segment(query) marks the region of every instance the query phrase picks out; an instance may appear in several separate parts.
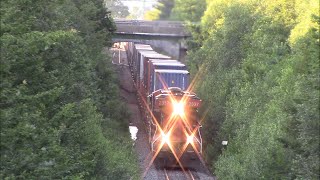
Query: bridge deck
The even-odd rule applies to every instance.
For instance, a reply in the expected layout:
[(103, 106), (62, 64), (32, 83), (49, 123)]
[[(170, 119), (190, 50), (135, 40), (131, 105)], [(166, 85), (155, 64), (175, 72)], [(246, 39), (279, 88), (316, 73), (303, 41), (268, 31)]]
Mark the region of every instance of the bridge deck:
[(155, 35), (171, 37), (175, 36), (180, 37), (187, 37), (191, 35), (186, 30), (185, 25), (183, 22), (175, 21), (155, 21), (133, 20), (115, 20), (115, 23), (117, 27), (116, 34), (126, 34), (130, 35), (137, 34), (135, 35), (155, 36)]

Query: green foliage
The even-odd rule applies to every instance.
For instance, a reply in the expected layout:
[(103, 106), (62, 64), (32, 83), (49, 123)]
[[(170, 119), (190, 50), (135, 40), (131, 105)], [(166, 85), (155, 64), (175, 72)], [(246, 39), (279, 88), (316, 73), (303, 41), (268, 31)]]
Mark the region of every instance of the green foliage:
[[(200, 77), (201, 81), (197, 86), (197, 94), (206, 101), (203, 112), (209, 111), (204, 121), (205, 156), (219, 178), (228, 179), (318, 179), (319, 175), (319, 73), (319, 7), (315, 1), (290, 0), (276, 1), (222, 1), (207, 1), (208, 7), (202, 19), (201, 25), (192, 27), (193, 38), (190, 43), (191, 49), (188, 53), (188, 58), (192, 74), (201, 73)], [(222, 147), (221, 140), (228, 140), (228, 147)]]
[(123, 4), (124, 3), (120, 0), (106, 0), (104, 1), (107, 8), (110, 9), (111, 13), (114, 18), (126, 18), (129, 14), (129, 8)]
[(206, 1), (204, 0), (175, 0), (175, 4), (173, 10), (172, 8), (172, 12), (171, 19), (186, 21), (193, 22), (199, 22), (205, 10), (206, 6)]
[[(1, 81), (1, 164), (0, 175), (1, 179), (127, 179), (131, 177), (138, 179), (136, 160), (132, 151), (132, 145), (127, 129), (127, 116), (119, 102), (114, 75), (110, 68), (110, 64), (101, 53), (103, 47), (110, 43), (111, 34), (115, 28), (107, 10), (103, 6), (103, 1), (84, 1), (69, 0), (61, 1), (38, 2), (35, 7), (35, 2), (31, 3), (24, 1), (2, 1), (1, 6), (1, 65), (0, 69)], [(122, 147), (122, 151), (118, 151), (117, 147)], [(115, 133), (119, 137), (114, 137)]]
[(155, 20), (161, 19), (160, 18), (161, 11), (158, 9), (154, 8), (151, 10), (147, 11), (144, 15), (144, 19), (147, 20), (152, 20), (150, 21)]
[(161, 20), (169, 19), (171, 15), (172, 9), (174, 6), (175, 1), (171, 0), (159, 0), (158, 3), (158, 5), (156, 7), (160, 12), (158, 19)]
[(205, 10), (206, 6), (206, 1), (204, 0), (159, 0), (157, 4), (153, 9), (149, 11), (144, 15), (144, 19), (149, 20), (175, 20), (193, 22), (199, 22), (201, 17), (203, 14)]
[(144, 16), (145, 19), (148, 20), (166, 20), (170, 19), (171, 15), (172, 9), (174, 6), (175, 1), (173, 0), (159, 0), (153, 9), (147, 12), (146, 13)]
[(298, 39), (293, 47), (293, 54), (291, 58), (294, 70), (298, 73), (299, 80), (296, 84), (296, 90), (294, 96), (294, 107), (296, 108), (295, 121), (294, 121), (297, 125), (293, 131), (293, 132), (289, 130), (290, 133), (296, 133), (298, 141), (302, 148), (291, 148), (295, 153), (295, 161), (293, 162), (294, 174), (298, 179), (314, 179), (319, 178), (320, 163), (319, 160), (319, 149), (320, 139), (319, 134), (320, 130), (319, 115), (319, 88), (320, 81), (319, 76), (320, 72), (319, 61), (320, 57), (319, 52), (320, 45), (319, 40), (320, 32), (319, 34), (320, 16), (313, 15), (312, 18), (313, 25), (306, 34)]

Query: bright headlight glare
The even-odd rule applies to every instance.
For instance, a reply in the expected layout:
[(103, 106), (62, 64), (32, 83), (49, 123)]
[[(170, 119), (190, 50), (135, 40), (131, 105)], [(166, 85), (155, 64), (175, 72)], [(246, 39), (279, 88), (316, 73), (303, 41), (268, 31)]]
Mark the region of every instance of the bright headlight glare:
[(191, 135), (187, 137), (187, 143), (190, 144), (194, 141), (193, 140), (194, 136), (192, 135)]
[(183, 103), (174, 103), (174, 109), (173, 113), (176, 115), (183, 115), (184, 113), (184, 107)]
[(169, 144), (170, 140), (169, 135), (167, 134), (162, 134), (162, 139), (163, 143), (165, 143)]

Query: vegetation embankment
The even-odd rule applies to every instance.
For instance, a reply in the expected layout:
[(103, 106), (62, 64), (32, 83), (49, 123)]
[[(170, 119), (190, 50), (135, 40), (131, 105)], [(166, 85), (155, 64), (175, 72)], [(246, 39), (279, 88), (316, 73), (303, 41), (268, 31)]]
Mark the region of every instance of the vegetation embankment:
[[(189, 0), (183, 2), (179, 0), (172, 1), (160, 0), (158, 6), (146, 14), (147, 19), (158, 19), (191, 21), (192, 40), (188, 44), (188, 52), (187, 61), (192, 75), (200, 74), (195, 90), (204, 101), (202, 112), (205, 117), (203, 124), (204, 139), (206, 144), (204, 155), (211, 168), (220, 179), (319, 179), (320, 126), (319, 109), (320, 80), (319, 59), (319, 27), (320, 23), (319, 8), (319, 2), (315, 0), (253, 0), (206, 0), (206, 11), (203, 14), (203, 0), (199, 1)], [(228, 145), (223, 147), (221, 141), (228, 141)], [(195, 9), (190, 14), (189, 9)]]
[(101, 54), (103, 47), (110, 46), (112, 32), (116, 29), (108, 10), (104, 6), (104, 0), (29, 1), (9, 0), (1, 1), (1, 35), (0, 39), (1, 45), (1, 149), (1, 179), (128, 179), (132, 178), (138, 179), (138, 170), (135, 156), (132, 150), (132, 145), (127, 127), (128, 115), (119, 101), (118, 90), (114, 73), (111, 69), (111, 62), (109, 58)]
[[(205, 119), (203, 131), (207, 145), (205, 152), (206, 158), (217, 176), (224, 179), (319, 179), (319, 173), (319, 74), (319, 28), (320, 22), (318, 2), (314, 0), (310, 1), (299, 0), (265, 1), (208, 1), (207, 9), (199, 26), (193, 26), (193, 40), (189, 45), (188, 59), (192, 74), (200, 73), (201, 80), (197, 87), (197, 91), (209, 109), (202, 110), (208, 112)], [(222, 147), (221, 142), (226, 139), (229, 143), (226, 147)]]

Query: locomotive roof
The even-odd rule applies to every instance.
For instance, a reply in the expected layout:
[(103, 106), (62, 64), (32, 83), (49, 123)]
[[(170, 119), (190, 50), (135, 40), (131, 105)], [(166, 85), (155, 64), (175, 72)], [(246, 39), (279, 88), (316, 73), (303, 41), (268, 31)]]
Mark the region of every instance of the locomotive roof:
[(152, 93), (152, 95), (157, 94), (155, 97), (158, 99), (159, 98), (165, 98), (170, 97), (173, 95), (171, 94), (183, 96), (189, 98), (196, 99), (201, 101), (201, 99), (193, 92), (180, 90), (182, 89), (178, 87), (170, 87), (170, 88), (163, 90), (165, 89), (161, 89), (156, 91)]
[(179, 70), (165, 69), (155, 69), (156, 74), (157, 72), (162, 73), (176, 73), (185, 74), (189, 74), (189, 71), (185, 70)]

